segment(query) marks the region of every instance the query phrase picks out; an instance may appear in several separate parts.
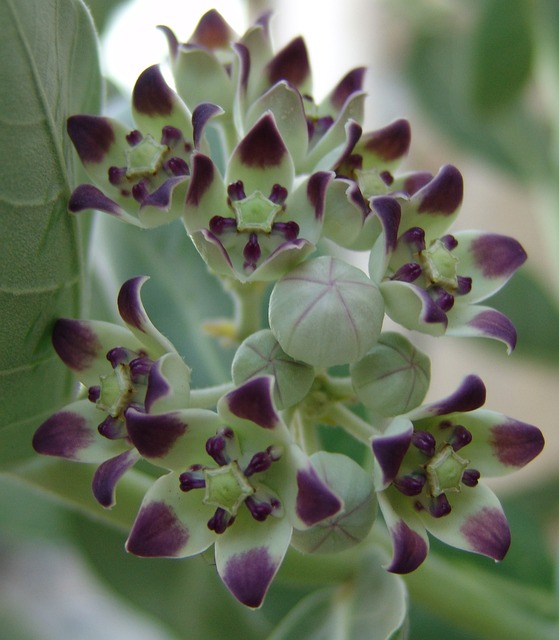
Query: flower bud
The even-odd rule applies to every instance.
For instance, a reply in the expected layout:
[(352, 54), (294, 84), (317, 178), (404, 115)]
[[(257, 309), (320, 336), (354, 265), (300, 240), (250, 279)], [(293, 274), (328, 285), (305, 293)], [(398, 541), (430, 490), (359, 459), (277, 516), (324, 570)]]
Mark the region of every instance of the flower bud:
[(401, 415), (420, 405), (426, 395), (430, 381), (430, 359), (420, 351), (403, 335), (392, 332), (382, 333), (377, 343), (366, 356), (351, 366), (350, 370), (353, 384), (358, 397), (365, 406), (380, 415), (385, 417)]

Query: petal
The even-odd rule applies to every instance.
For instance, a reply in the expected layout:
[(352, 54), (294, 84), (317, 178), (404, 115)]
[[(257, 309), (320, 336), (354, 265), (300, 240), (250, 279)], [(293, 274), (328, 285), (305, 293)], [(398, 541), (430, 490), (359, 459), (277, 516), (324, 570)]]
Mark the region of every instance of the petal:
[(119, 314), (130, 330), (147, 348), (152, 358), (155, 359), (168, 352), (175, 352), (173, 345), (157, 330), (148, 317), (143, 305), (140, 294), (142, 286), (150, 278), (146, 276), (137, 276), (126, 281), (121, 287), (118, 296), (118, 304)]
[(468, 375), (462, 381), (456, 391), (446, 398), (436, 402), (430, 403), (411, 411), (407, 415), (411, 420), (416, 421), (431, 416), (441, 416), (458, 412), (469, 412), (477, 409), (484, 404), (486, 397), (486, 389), (482, 380), (477, 375)]
[(354, 93), (362, 93), (364, 77), (367, 70), (366, 67), (358, 67), (348, 72), (337, 84), (334, 88), (319, 105), (318, 112), (320, 116), (336, 114), (342, 110), (347, 101)]
[(239, 387), (222, 397), (218, 403), (218, 412), (223, 418), (236, 424), (240, 422), (247, 422), (267, 430), (279, 430), (283, 425), (280, 416), (275, 407), (273, 399), (273, 392), (274, 378), (270, 376), (263, 376), (247, 381)]
[(142, 201), (137, 215), (142, 227), (147, 228), (153, 228), (167, 224), (178, 218), (182, 215), (184, 208), (183, 204), (189, 179), (188, 176), (174, 176), (166, 179), (155, 191), (149, 193)]
[(410, 573), (419, 567), (426, 558), (429, 550), (429, 542), (425, 528), (413, 509), (409, 504), (409, 500), (403, 500), (393, 488), (378, 494), (379, 505), (391, 536), (393, 547), (393, 556), (390, 564), (385, 569), (390, 572), (400, 574)]
[(342, 246), (349, 248), (358, 237), (363, 227), (363, 223), (369, 212), (369, 206), (365, 201), (357, 184), (352, 180), (336, 178), (329, 184), (326, 194), (326, 204), (324, 214), (323, 235)]
[(380, 283), (385, 276), (392, 252), (396, 249), (398, 236), (398, 232), (401, 216), (401, 209), (400, 205), (396, 199), (385, 196), (378, 196), (370, 199), (370, 205), (373, 212), (373, 218), (380, 223), (380, 227), (382, 231), (375, 241), (370, 254), (368, 267), (371, 279), (376, 283)]
[(289, 43), (272, 58), (267, 65), (266, 70), (269, 85), (273, 85), (281, 81), (285, 81), (297, 88), (302, 95), (312, 95), (312, 80), (310, 63), (305, 43), (303, 38), (299, 36), (294, 39)]
[(256, 608), (261, 606), (269, 587), (279, 568), (289, 545), (292, 529), (286, 518), (269, 517), (263, 522), (255, 522), (244, 509), (238, 516), (234, 524), (215, 541), (215, 557), (217, 570), (224, 583), (238, 601), (249, 607)]
[(149, 373), (145, 402), (145, 408), (148, 413), (160, 413), (188, 407), (190, 396), (190, 388), (191, 370), (177, 353), (169, 353), (158, 359), (152, 366)]
[(472, 488), (465, 487), (460, 494), (446, 494), (452, 508), (449, 514), (440, 518), (433, 518), (426, 512), (421, 512), (420, 516), (427, 530), (440, 540), (454, 547), (484, 555), (499, 561), (503, 559), (507, 552), (510, 545), (510, 531), (506, 517), (499, 501), (493, 492), (482, 483)]
[(179, 489), (179, 474), (171, 473), (158, 479), (147, 492), (126, 543), (126, 551), (141, 557), (186, 557), (196, 555), (204, 551), (214, 542), (216, 535), (208, 529), (207, 524), (215, 509), (202, 503), (203, 493), (196, 490), (185, 493)]
[(210, 50), (221, 49), (227, 49), (232, 41), (236, 40), (237, 36), (235, 32), (216, 9), (211, 9), (205, 13), (199, 21), (194, 31), (188, 40), (188, 44), (195, 44)]
[(94, 475), (92, 485), (93, 495), (102, 506), (106, 508), (111, 508), (116, 504), (115, 493), (116, 485), (120, 478), (141, 458), (136, 450), (132, 449), (120, 454), (102, 463), (97, 469)]
[(223, 109), (219, 106), (212, 103), (202, 103), (197, 106), (192, 115), (193, 137), (194, 145), (196, 149), (200, 149), (203, 139), (204, 131), (210, 120), (224, 113)]
[(297, 240), (283, 242), (264, 260), (250, 276), (246, 277), (246, 281), (269, 281), (276, 280), (294, 268), (315, 250), (315, 245), (303, 239), (295, 239)]
[(413, 431), (413, 425), (409, 419), (403, 417), (399, 417), (392, 421), (382, 436), (373, 436), (371, 445), (373, 453), (378, 464), (374, 468), (375, 487), (380, 491), (388, 487), (393, 481), (397, 475), (404, 457), (408, 450), (412, 439)]
[(510, 237), (494, 233), (486, 233), (474, 231), (458, 232), (454, 235), (459, 245), (453, 250), (453, 254), (459, 259), (458, 268), (459, 275), (472, 277), (472, 290), (460, 299), (460, 303), (467, 302), (471, 303), (480, 301), (496, 293), (510, 278), (514, 273), (527, 259), (526, 253), (518, 241)]
[(192, 157), (192, 174), (186, 198), (184, 214), (184, 222), (189, 235), (202, 228), (207, 228), (210, 220), (213, 216), (218, 215), (225, 217), (232, 217), (231, 211), (227, 206), (227, 193), (224, 182), (215, 166), (210, 158), (200, 153), (195, 153)]
[(197, 231), (191, 232), (191, 238), (196, 248), (212, 272), (217, 275), (226, 276), (239, 280), (243, 282), (248, 279), (240, 266), (240, 271), (236, 270), (227, 251), (221, 242), (214, 234), (207, 230), (202, 229)]
[(142, 226), (142, 224), (136, 217), (129, 214), (116, 202), (108, 197), (95, 186), (88, 184), (82, 184), (77, 187), (71, 195), (68, 204), (68, 210), (72, 213), (78, 213), (85, 210), (98, 210), (109, 214), (124, 222), (137, 226)]
[(444, 334), (447, 326), (447, 316), (424, 289), (410, 283), (397, 280), (381, 282), (380, 289), (385, 302), (387, 315), (395, 322), (410, 330), (416, 330), (429, 335), (439, 336)]
[(296, 222), (299, 227), (299, 237), (314, 244), (318, 242), (322, 227), (322, 223), (325, 212), (325, 203), (328, 197), (328, 188), (334, 178), (335, 173), (323, 171), (315, 173), (303, 180), (288, 200), (287, 213), (289, 220)]
[(363, 156), (363, 169), (369, 169), (376, 168), (391, 172), (397, 167), (408, 152), (411, 140), (411, 128), (408, 121), (404, 119), (398, 119), (381, 129), (365, 133), (355, 148), (355, 152)]
[(130, 440), (144, 458), (159, 466), (178, 471), (182, 471), (195, 464), (210, 464), (210, 459), (206, 452), (206, 443), (209, 438), (215, 435), (222, 425), (217, 415), (213, 412), (201, 409), (190, 409), (155, 415), (142, 413), (131, 408), (126, 411), (126, 422)]
[(459, 304), (455, 304), (448, 314), (449, 325), (446, 333), (450, 336), (460, 337), (489, 338), (505, 343), (509, 354), (513, 351), (516, 345), (517, 335), (515, 327), (509, 319), (502, 313), (489, 307), (475, 305), (469, 306), (463, 306)]
[(33, 438), (33, 448), (40, 454), (55, 456), (86, 463), (100, 463), (128, 449), (129, 445), (124, 439), (110, 440), (100, 435), (97, 428), (107, 414), (97, 409), (95, 405), (87, 400), (79, 400), (68, 405), (45, 421), (36, 431)]

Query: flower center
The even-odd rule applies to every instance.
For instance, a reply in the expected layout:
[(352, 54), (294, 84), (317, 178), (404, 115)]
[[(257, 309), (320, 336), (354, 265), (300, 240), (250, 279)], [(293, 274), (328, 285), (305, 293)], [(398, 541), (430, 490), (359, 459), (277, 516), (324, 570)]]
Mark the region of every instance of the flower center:
[(282, 205), (273, 202), (258, 191), (243, 199), (232, 202), (237, 221), (237, 230), (241, 232), (257, 232), (270, 233), (276, 216), (282, 209)]
[(432, 242), (430, 246), (419, 253), (419, 260), (425, 276), (431, 283), (452, 291), (458, 288), (458, 283), (457, 268), (458, 260), (444, 244), (439, 238)]
[(130, 402), (134, 393), (134, 386), (131, 379), (130, 370), (126, 364), (121, 363), (116, 366), (111, 374), (100, 377), (100, 393), (97, 402), (97, 407), (105, 411), (111, 416), (115, 418), (121, 416), (124, 410)]
[(135, 180), (144, 177), (148, 177), (156, 174), (161, 167), (165, 156), (170, 151), (168, 147), (157, 142), (152, 136), (148, 134), (139, 142), (127, 150), (126, 155), (127, 162), (126, 177), (131, 180)]
[(379, 195), (387, 193), (389, 189), (386, 182), (383, 178), (382, 174), (376, 169), (356, 169), (354, 172), (356, 180), (361, 191), (365, 198), (368, 198), (374, 195)]
[(214, 469), (204, 469), (203, 474), (205, 482), (205, 496), (203, 500), (205, 504), (211, 505), (224, 510), (234, 517), (238, 510), (248, 496), (254, 494), (255, 490), (248, 481), (246, 477), (235, 460), (227, 465)]
[(444, 493), (451, 492), (460, 492), (463, 473), (469, 464), (469, 461), (458, 455), (450, 444), (446, 444), (431, 460), (426, 466), (427, 482), (430, 494), (435, 498)]

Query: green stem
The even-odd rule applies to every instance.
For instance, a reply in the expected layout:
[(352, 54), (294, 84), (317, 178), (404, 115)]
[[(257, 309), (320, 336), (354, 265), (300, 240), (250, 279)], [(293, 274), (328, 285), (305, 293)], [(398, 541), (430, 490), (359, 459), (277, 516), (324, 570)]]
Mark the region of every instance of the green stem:
[(240, 342), (263, 328), (262, 317), (262, 302), (267, 286), (265, 282), (243, 283), (231, 280), (226, 285), (227, 290), (233, 298), (235, 310), (235, 337)]
[(321, 379), (324, 390), (333, 398), (346, 401), (356, 400), (356, 396), (352, 381), (350, 377), (337, 377), (324, 374)]
[(324, 420), (326, 420), (330, 423), (337, 424), (343, 428), (349, 434), (362, 443), (368, 444), (371, 437), (380, 433), (379, 431), (348, 408), (341, 404), (337, 403), (330, 407), (324, 416)]
[(231, 381), (223, 384), (205, 388), (191, 390), (189, 406), (191, 408), (197, 408), (206, 409), (215, 406), (220, 398), (225, 394), (234, 389), (234, 385)]

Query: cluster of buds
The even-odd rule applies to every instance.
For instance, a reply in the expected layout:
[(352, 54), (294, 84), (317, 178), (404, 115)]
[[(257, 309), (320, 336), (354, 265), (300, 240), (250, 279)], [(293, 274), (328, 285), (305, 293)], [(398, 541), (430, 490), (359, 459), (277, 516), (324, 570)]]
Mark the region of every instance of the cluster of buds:
[[(104, 508), (114, 506), (116, 481), (140, 458), (161, 469), (146, 495), (126, 544), (128, 552), (145, 557), (183, 557), (199, 554), (214, 544), (217, 572), (236, 599), (250, 607), (259, 607), (290, 545), (303, 553), (334, 553), (365, 540), (380, 508), (395, 550), (387, 570), (402, 574), (416, 569), (428, 555), (428, 532), (453, 546), (502, 560), (511, 541), (507, 521), (497, 498), (479, 479), (520, 469), (542, 451), (543, 437), (537, 427), (482, 409), (486, 391), (480, 379), (470, 375), (450, 398), (423, 405), (430, 381), (430, 361), (402, 333), (382, 331), (385, 315), (405, 329), (433, 335), (497, 338), (512, 352), (517, 338), (512, 323), (499, 311), (478, 304), (502, 287), (527, 258), (520, 244), (510, 237), (476, 231), (448, 233), (462, 203), (463, 185), (459, 170), (447, 164), (434, 176), (426, 172), (396, 173), (410, 146), (410, 125), (401, 119), (375, 131), (363, 133), (364, 68), (351, 70), (320, 103), (313, 100), (310, 64), (302, 37), (275, 53), (266, 15), (239, 37), (216, 11), (209, 11), (185, 44), (165, 26), (175, 90), (168, 85), (156, 64), (140, 74), (132, 95), (133, 130), (108, 117), (78, 114), (68, 119), (68, 133), (93, 184), (79, 185), (70, 197), (69, 211), (100, 210), (136, 226), (150, 228), (182, 219), (186, 232), (210, 270), (234, 292), (270, 288), (268, 326), (242, 336), (232, 363), (230, 388), (203, 406), (192, 402), (190, 370), (171, 343), (150, 323), (139, 296), (144, 277), (129, 279), (120, 290), (117, 304), (124, 327), (91, 320), (60, 319), (55, 326), (52, 345), (81, 381), (81, 397), (48, 419), (34, 434), (37, 452), (100, 465), (93, 476), (93, 493)], [(322, 451), (316, 429), (318, 424), (341, 427), (366, 444), (369, 461), (362, 467), (344, 454)], [(342, 257), (349, 250), (368, 253), (368, 273)]]

